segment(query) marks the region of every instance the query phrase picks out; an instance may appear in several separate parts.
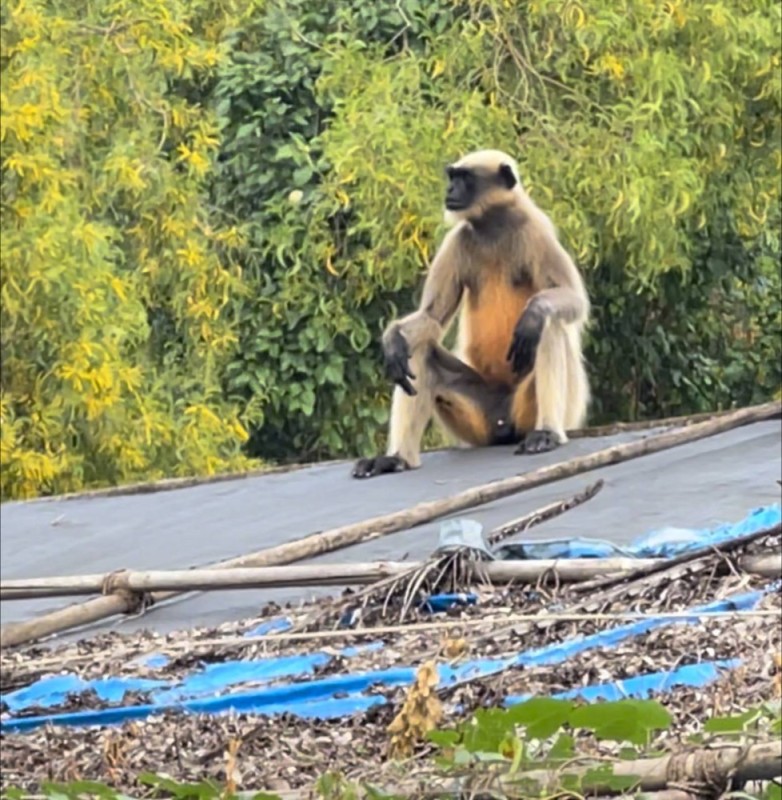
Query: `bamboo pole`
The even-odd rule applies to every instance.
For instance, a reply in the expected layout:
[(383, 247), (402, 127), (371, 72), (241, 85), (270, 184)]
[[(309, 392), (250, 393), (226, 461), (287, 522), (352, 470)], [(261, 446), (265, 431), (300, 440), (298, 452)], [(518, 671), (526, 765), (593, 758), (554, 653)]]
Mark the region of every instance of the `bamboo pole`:
[(127, 590), (134, 592), (167, 591), (183, 592), (228, 589), (248, 589), (366, 584), (397, 576), (412, 569), (416, 564), (406, 562), (332, 563), (325, 566), (309, 565), (277, 566), (259, 568), (159, 570), (129, 571), (31, 579), (0, 580), (0, 600), (24, 599), (101, 594), (108, 581), (110, 591)]
[(613, 762), (611, 778), (595, 773), (595, 764), (564, 767), (560, 770), (533, 770), (501, 777), (501, 785), (514, 792), (508, 796), (519, 796), (519, 790), (510, 789), (514, 784), (530, 782), (536, 784), (547, 793), (562, 786), (563, 778), (574, 778), (579, 781), (581, 793), (588, 794), (600, 792), (610, 795), (626, 791), (617, 788), (612, 778), (621, 777), (637, 779), (636, 790), (657, 791), (666, 790), (671, 782), (697, 783), (711, 785), (732, 779), (739, 782), (775, 779), (782, 773), (782, 739), (747, 745), (724, 745), (714, 749), (704, 748), (656, 757)]
[[(572, 760), (558, 769), (543, 769), (509, 772), (504, 765), (479, 767), (454, 775), (435, 775), (428, 773), (406, 779), (395, 785), (373, 785), (382, 792), (400, 798), (484, 797), (493, 796), (519, 800), (533, 796), (556, 796), (563, 793), (563, 788), (576, 786), (578, 796), (632, 797), (638, 792), (662, 792), (665, 800), (681, 797), (669, 787), (680, 785), (715, 787), (715, 795), (732, 781), (739, 785), (749, 782), (774, 780), (782, 774), (782, 739), (747, 744), (723, 744), (715, 748), (702, 748), (668, 754), (658, 757), (608, 762), (586, 757)], [(281, 800), (303, 800), (312, 796), (309, 789), (273, 791)], [(636, 781), (632, 789), (617, 787), (616, 777)], [(241, 792), (241, 798), (249, 798), (251, 793)], [(609, 766), (610, 770), (596, 769)]]
[[(782, 410), (782, 400), (743, 409), (678, 430), (668, 431), (636, 441), (607, 448), (594, 453), (466, 490), (449, 498), (421, 503), (411, 508), (307, 536), (294, 541), (212, 564), (214, 568), (225, 569), (279, 565), (303, 560), (414, 527), (441, 517), (589, 471), (655, 453), (724, 432), (740, 426), (779, 415)], [(0, 648), (10, 647), (78, 627), (140, 607), (138, 595), (126, 592), (97, 598), (42, 615), (32, 620), (4, 625), (0, 630)], [(151, 595), (151, 602), (158, 603), (176, 596), (177, 592), (163, 592)]]
[[(329, 564), (326, 570), (323, 566), (303, 565), (252, 568), (127, 571), (118, 573), (8, 580), (0, 581), (0, 600), (26, 599), (89, 595), (100, 593), (109, 579), (113, 591), (126, 590), (134, 592), (169, 591), (186, 592), (193, 591), (359, 585), (371, 584), (387, 578), (394, 578), (422, 567), (425, 562), (371, 562)], [(514, 560), (490, 562), (476, 562), (474, 577), (497, 584), (516, 582), (536, 583), (550, 574), (560, 582), (578, 582), (606, 575), (633, 575), (636, 570), (666, 564), (667, 559), (640, 559), (628, 557), (604, 558)], [(766, 578), (782, 578), (782, 553), (746, 556), (737, 562), (742, 570)]]
[(567, 499), (554, 502), (527, 514), (507, 522), (491, 531), (486, 538), (489, 545), (496, 545), (508, 538), (575, 508), (591, 499), (601, 491), (604, 485), (604, 480), (598, 480), (584, 490)]
[[(352, 585), (397, 577), (407, 571), (419, 569), (423, 562), (407, 562), (398, 571), (390, 561), (359, 565), (352, 562), (348, 566), (329, 564), (329, 574), (325, 576), (322, 568), (315, 568), (305, 567), (303, 572), (296, 572), (297, 568), (279, 567), (276, 575), (283, 583), (276, 583), (274, 567), (245, 568), (258, 570), (257, 577), (262, 587), (301, 586)], [(141, 591), (181, 588), (167, 585), (130, 585), (125, 581), (117, 582), (116, 573), (75, 577), (7, 580), (0, 582), (0, 599), (28, 599), (106, 593), (111, 578), (115, 590), (120, 588)], [(490, 532), (487, 537), (488, 543), (493, 545), (581, 505), (591, 499), (603, 488), (604, 482), (599, 480), (568, 499), (556, 501), (501, 525)], [(248, 573), (246, 581), (236, 578), (242, 567), (230, 571), (234, 578), (228, 578), (224, 586), (233, 586), (235, 577), (240, 587), (254, 588), (253, 576)], [(140, 574), (166, 576), (167, 572), (134, 572), (130, 582), (138, 581)], [(188, 574), (195, 581), (198, 570), (191, 569), (174, 573)], [(208, 584), (202, 588), (220, 588), (221, 584)], [(382, 567), (389, 564), (390, 573), (383, 573)], [(375, 578), (365, 577), (365, 571), (374, 574)], [(190, 589), (195, 590), (201, 587), (194, 585)], [(226, 575), (225, 570), (216, 574)]]
[(567, 432), (568, 437), (574, 439), (607, 436), (630, 432), (637, 432), (659, 428), (669, 428), (673, 427), (680, 428), (705, 421), (720, 418), (732, 413), (734, 409), (717, 411), (701, 412), (695, 414), (674, 416), (657, 420), (640, 420), (629, 422), (620, 422), (597, 426), (588, 427)]

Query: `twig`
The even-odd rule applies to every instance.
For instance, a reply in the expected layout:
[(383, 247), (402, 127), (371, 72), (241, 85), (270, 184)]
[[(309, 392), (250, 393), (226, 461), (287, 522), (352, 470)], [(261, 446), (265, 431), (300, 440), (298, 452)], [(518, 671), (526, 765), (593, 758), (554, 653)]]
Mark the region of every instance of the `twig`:
[(592, 499), (605, 486), (602, 479), (589, 486), (582, 492), (576, 494), (569, 499), (557, 501), (507, 523), (493, 530), (487, 537), (488, 542), (493, 545), (543, 522), (558, 516)]
[[(582, 492), (568, 499), (557, 501), (495, 528), (487, 535), (487, 541), (492, 545), (520, 532), (529, 529), (594, 497), (604, 484), (600, 479)], [(314, 624), (334, 610), (335, 606), (344, 606), (348, 603), (353, 607), (358, 599), (364, 599), (363, 609), (371, 598), (384, 594), (382, 612), (384, 617), (393, 595), (406, 585), (413, 582), (421, 569), (425, 568), (427, 573), (442, 562), (438, 561), (427, 564), (410, 563), (408, 570), (398, 575), (383, 579), (364, 589), (351, 595), (348, 601), (342, 598), (331, 602), (314, 617), (306, 621), (308, 626)], [(446, 566), (445, 566), (434, 583), (438, 583)]]
[(709, 420), (721, 418), (733, 412), (733, 409), (725, 410), (695, 413), (697, 414), (675, 416), (656, 420), (641, 420), (629, 422), (621, 422), (589, 427), (568, 432), (568, 438), (573, 439), (609, 436), (625, 432), (637, 432), (659, 428), (682, 427)]
[[(601, 613), (594, 610), (608, 607), (628, 591), (628, 582), (617, 581), (611, 587), (597, 593), (593, 588), (591, 593), (566, 607), (561, 613)], [(676, 580), (689, 572), (707, 568), (714, 563), (714, 551), (710, 550), (694, 560), (691, 553), (687, 554), (690, 558), (679, 564), (671, 565), (672, 559), (660, 559), (661, 568), (652, 579), (651, 583)], [(497, 641), (512, 633), (523, 634), (525, 630), (519, 631), (515, 623), (510, 623), (480, 637), (478, 641), (491, 638)], [(746, 559), (746, 567), (757, 566), (753, 561), (759, 557), (744, 555), (741, 560), (743, 566)], [(635, 580), (650, 584), (650, 575), (644, 574)], [(778, 568), (779, 555), (775, 553), (773, 557)], [(768, 531), (762, 531), (761, 535), (767, 535)], [(776, 571), (773, 578), (778, 578)]]

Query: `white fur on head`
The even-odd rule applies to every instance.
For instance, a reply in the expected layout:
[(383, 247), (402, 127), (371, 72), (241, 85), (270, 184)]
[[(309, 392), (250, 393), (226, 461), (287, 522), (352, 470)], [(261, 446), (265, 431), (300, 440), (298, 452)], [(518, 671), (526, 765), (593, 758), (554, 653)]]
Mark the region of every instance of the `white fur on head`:
[(514, 158), (499, 150), (487, 149), (472, 152), (461, 158), (454, 166), (459, 167), (478, 168), (482, 168), (497, 172), (503, 164), (510, 167), (518, 184), (522, 183), (521, 182), (518, 165)]
[[(522, 187), (518, 165), (515, 159), (502, 151), (493, 149), (486, 149), (469, 153), (453, 164), (454, 167), (477, 168), (482, 168), (490, 171), (499, 172), (500, 167), (504, 165), (508, 166), (516, 179), (516, 185), (512, 191), (520, 195), (524, 195)], [(444, 222), (451, 227), (467, 219), (467, 213), (463, 211), (453, 211), (444, 209)]]

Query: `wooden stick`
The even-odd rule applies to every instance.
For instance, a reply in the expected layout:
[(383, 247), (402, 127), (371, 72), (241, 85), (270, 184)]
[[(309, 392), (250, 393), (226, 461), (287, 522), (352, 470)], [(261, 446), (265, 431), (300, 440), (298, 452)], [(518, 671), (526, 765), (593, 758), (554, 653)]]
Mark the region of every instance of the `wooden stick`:
[(620, 422), (568, 431), (568, 437), (572, 439), (608, 436), (626, 432), (636, 432), (658, 428), (683, 427), (708, 420), (720, 418), (732, 413), (734, 409), (704, 412), (688, 415), (674, 416), (657, 420), (642, 420), (627, 422)]
[[(630, 792), (664, 792), (663, 799), (670, 800), (681, 795), (671, 793), (670, 784), (723, 787), (731, 780), (740, 785), (746, 782), (772, 780), (782, 774), (782, 739), (751, 744), (723, 744), (715, 748), (703, 748), (667, 754), (659, 757), (608, 762), (587, 757), (575, 759), (558, 768), (508, 772), (506, 767), (489, 765), (453, 775), (428, 773), (406, 779), (395, 785), (380, 785), (373, 781), (375, 789), (392, 796), (420, 800), (443, 797), (501, 797), (515, 799), (572, 794), (562, 788), (576, 786), (578, 796), (593, 796), (599, 793), (612, 798), (633, 796)], [(283, 800), (303, 800), (311, 796), (308, 789), (274, 792)], [(617, 788), (615, 778), (625, 778), (636, 781), (632, 789)], [(607, 773), (599, 767), (612, 767)], [(250, 798), (250, 793), (243, 793), (242, 797)]]
[(777, 579), (782, 579), (782, 551), (771, 554), (761, 554), (745, 555), (738, 559), (738, 564), (742, 571), (751, 574), (759, 575), (763, 577)]
[(508, 538), (543, 522), (560, 515), (592, 499), (603, 487), (605, 481), (600, 480), (588, 487), (583, 491), (566, 500), (557, 501), (509, 522), (490, 532), (487, 538), (488, 544), (495, 545)]
[[(446, 499), (421, 503), (409, 509), (310, 535), (298, 540), (213, 564), (215, 568), (228, 569), (237, 567), (278, 565), (299, 561), (407, 529), (447, 515), (503, 498), (536, 487), (596, 469), (665, 450), (780, 414), (782, 400), (740, 410), (678, 430), (668, 431), (636, 441), (607, 448), (591, 454), (470, 489)], [(32, 620), (4, 625), (0, 630), (0, 647), (4, 648), (24, 643), (126, 612), (138, 606), (138, 597), (122, 593), (93, 599), (46, 614)], [(177, 592), (162, 592), (152, 596), (151, 601), (158, 603), (176, 596)]]
[[(359, 563), (329, 564), (327, 573), (323, 566), (300, 565), (253, 568), (144, 571), (123, 571), (118, 573), (8, 580), (0, 581), (0, 600), (43, 598), (99, 594), (109, 582), (111, 591), (126, 590), (134, 592), (165, 591), (198, 591), (292, 587), (343, 586), (373, 584), (379, 580), (395, 577), (424, 566), (424, 562), (371, 562)], [(601, 576), (633, 575), (639, 570), (667, 564), (670, 559), (639, 559), (628, 557), (604, 558), (512, 560), (476, 563), (476, 577), (498, 584), (515, 582), (534, 583), (554, 573), (559, 582), (578, 582)], [(782, 577), (782, 553), (759, 556), (747, 556), (739, 560), (739, 566), (745, 571), (768, 578)]]
[[(637, 778), (636, 790), (659, 791), (666, 789), (672, 780), (713, 785), (717, 782), (727, 782), (729, 776), (738, 782), (774, 779), (782, 772), (782, 739), (747, 745), (724, 745), (714, 749), (704, 748), (656, 757), (614, 762), (612, 766), (613, 777)], [(624, 789), (617, 789), (610, 777), (588, 775), (599, 763), (567, 767), (557, 770), (532, 770), (512, 775), (501, 782), (509, 788), (519, 780), (536, 784), (547, 793), (555, 791), (565, 777), (578, 779), (583, 795), (601, 792), (609, 795), (623, 793)], [(510, 796), (520, 796), (517, 789)]]
[[(77, 576), (0, 580), (0, 600), (27, 599), (107, 593), (108, 581), (112, 580), (114, 589), (126, 589), (144, 591), (178, 588), (188, 590), (230, 587), (249, 588), (260, 587), (350, 585), (397, 577), (407, 571), (412, 572), (422, 567), (424, 562), (405, 562), (399, 565), (394, 562), (378, 562), (359, 564), (352, 562), (348, 564), (329, 564), (327, 575), (322, 567), (300, 567), (236, 568), (229, 572), (210, 569), (200, 570), (196, 569), (169, 571), (127, 571)], [(493, 544), (557, 516), (588, 501), (602, 489), (604, 481), (600, 480), (568, 499), (555, 502), (495, 528), (487, 536), (488, 543)], [(175, 586), (165, 582), (171, 575), (176, 576)], [(178, 576), (190, 576), (187, 580), (181, 581)], [(151, 579), (155, 585), (148, 584), (149, 576), (156, 576)], [(222, 576), (218, 582), (214, 580), (215, 576)], [(208, 575), (206, 584), (202, 579)]]
[[(717, 619), (726, 620), (779, 618), (778, 609), (761, 610), (754, 609), (704, 612), (681, 611), (617, 612), (564, 612), (533, 614), (498, 614), (463, 619), (453, 618), (424, 623), (398, 624), (365, 628), (343, 628), (314, 631), (284, 631), (250, 636), (233, 634), (219, 637), (194, 638), (169, 642), (145, 651), (142, 640), (122, 652), (123, 657), (134, 658), (153, 653), (172, 656), (185, 650), (192, 658), (206, 656), (220, 650), (250, 647), (258, 645), (297, 642), (316, 642), (320, 647), (324, 643), (347, 639), (383, 637), (394, 635), (414, 636), (423, 632), (457, 630), (464, 631), (477, 626), (484, 630), (499, 622), (504, 624), (508, 622), (536, 625), (560, 622), (617, 622), (653, 619), (688, 620), (696, 619), (701, 623)], [(20, 666), (26, 673), (54, 668), (61, 669), (96, 660), (96, 653), (67, 653), (25, 658), (24, 663), (14, 662), (6, 667), (14, 679)], [(482, 640), (471, 638), (470, 643)]]
[[(140, 592), (167, 590), (192, 591), (235, 588), (264, 588), (326, 586), (344, 586), (373, 583), (420, 569), (424, 562), (381, 562), (359, 563), (350, 562), (346, 564), (329, 564), (327, 570), (321, 566), (284, 566), (249, 568), (128, 571), (71, 576), (0, 580), (0, 600), (26, 599), (107, 594), (121, 590)], [(490, 532), (487, 538), (490, 544), (494, 544), (581, 505), (596, 495), (604, 485), (600, 480), (566, 500), (557, 501), (502, 525)], [(617, 562), (589, 558), (583, 565), (580, 560), (572, 565), (565, 561), (547, 561), (551, 568), (556, 564), (562, 565), (562, 580), (580, 580), (581, 567), (586, 567), (585, 576), (590, 577), (630, 569)], [(516, 580), (528, 574), (528, 565), (515, 573), (502, 568), (488, 571), (488, 577), (496, 577), (496, 583)], [(546, 573), (545, 567), (541, 573), (531, 576), (537, 581)], [(768, 571), (769, 566), (761, 564), (759, 569)], [(636, 559), (631, 562), (636, 565), (641, 563)]]
[(107, 587), (107, 593), (122, 590), (141, 592), (175, 590), (179, 592), (230, 589), (276, 588), (294, 586), (336, 586), (372, 583), (385, 578), (394, 577), (411, 569), (414, 564), (406, 562), (372, 562), (319, 565), (303, 565), (224, 569), (217, 568), (172, 570), (126, 571), (104, 574), (8, 580), (0, 581), (0, 600), (101, 594)]

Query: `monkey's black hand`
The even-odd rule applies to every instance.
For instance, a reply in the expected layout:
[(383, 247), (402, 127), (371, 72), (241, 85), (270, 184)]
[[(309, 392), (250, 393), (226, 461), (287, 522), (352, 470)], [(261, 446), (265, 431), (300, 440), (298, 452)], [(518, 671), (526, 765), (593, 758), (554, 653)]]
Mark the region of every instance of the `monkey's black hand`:
[(388, 341), (384, 343), (384, 354), (386, 374), (394, 383), (399, 385), (408, 395), (413, 396), (417, 394), (409, 380), (417, 377), (410, 371), (409, 364), (410, 353), (407, 341), (399, 330), (395, 330)]
[(407, 462), (399, 456), (379, 456), (372, 458), (362, 458), (357, 461), (352, 471), (352, 477), (361, 479), (373, 477), (385, 474), (404, 471), (409, 468)]
[(531, 371), (534, 366), (537, 350), (542, 334), (545, 322), (545, 315), (542, 309), (533, 300), (528, 305), (516, 325), (511, 343), (506, 358), (512, 365), (514, 371), (522, 376)]

